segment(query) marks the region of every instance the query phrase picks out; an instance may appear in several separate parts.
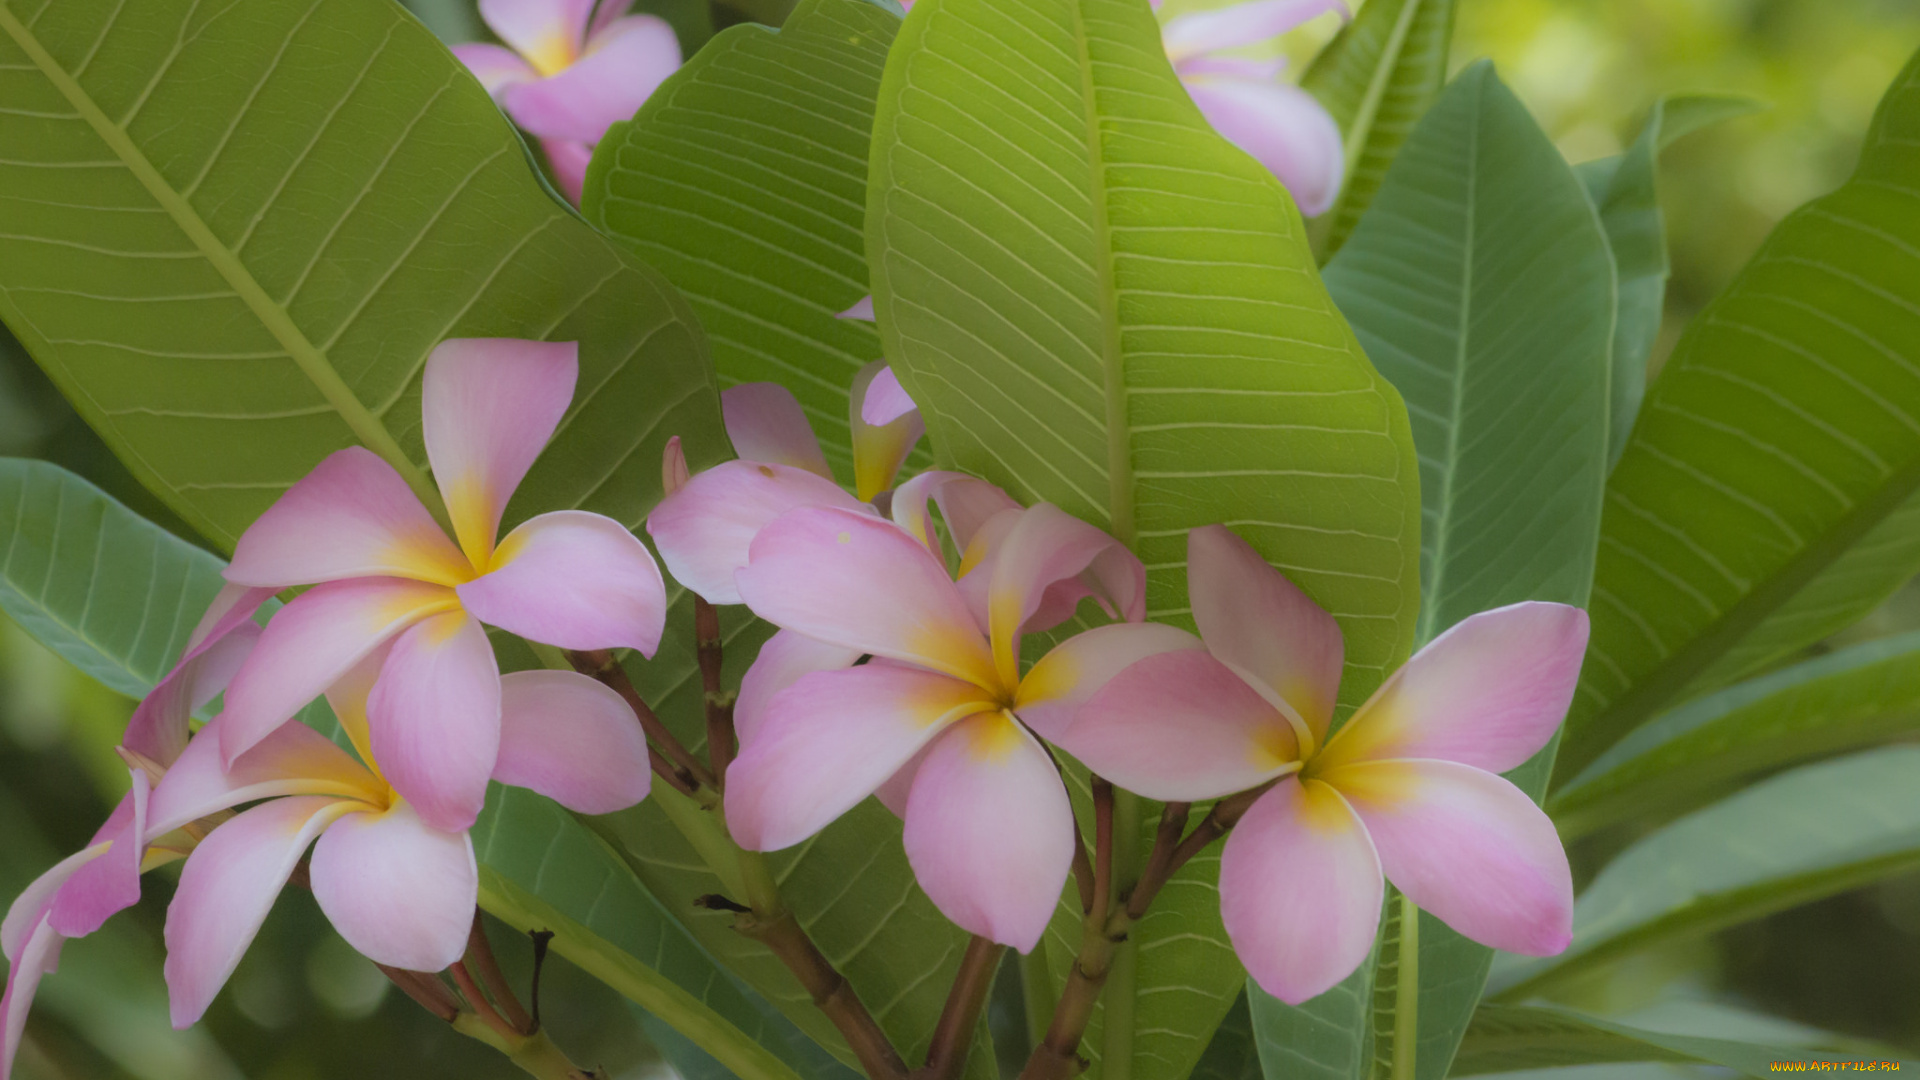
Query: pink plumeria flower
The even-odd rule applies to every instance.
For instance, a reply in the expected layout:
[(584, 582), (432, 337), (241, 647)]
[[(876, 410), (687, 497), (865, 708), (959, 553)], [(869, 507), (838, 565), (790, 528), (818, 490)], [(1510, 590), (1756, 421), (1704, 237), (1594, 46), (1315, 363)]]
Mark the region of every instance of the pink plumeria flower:
[(1372, 948), (1387, 877), (1419, 906), (1477, 942), (1526, 955), (1555, 955), (1571, 941), (1572, 884), (1567, 859), (1552, 823), (1525, 793), (1497, 774), (1523, 764), (1551, 738), (1571, 702), (1589, 630), (1585, 611), (1561, 604), (1525, 602), (1470, 616), (1440, 636), (1393, 674), (1332, 738), (1328, 740), (1344, 651), (1336, 621), (1225, 528), (1212, 525), (1189, 534), (1189, 581), (1192, 610), (1206, 648), (1164, 652), (1135, 664), (1090, 699), (1058, 742), (1099, 774), (1150, 799), (1194, 802), (1280, 780), (1254, 803), (1227, 840), (1219, 870), (1222, 914), (1236, 951), (1261, 988), (1295, 1005), (1322, 993), (1354, 971)]
[(865, 665), (806, 673), (767, 701), (728, 774), (725, 810), (733, 838), (749, 850), (777, 850), (800, 842), (882, 787), (905, 819), (905, 849), (922, 888), (949, 918), (969, 931), (1028, 952), (1037, 942), (1057, 902), (1072, 857), (1074, 823), (1066, 793), (1050, 755), (1034, 735), (1058, 730), (1102, 680), (1184, 634), (1135, 621), (1096, 628), (1058, 645), (1023, 675), (1019, 664), (1020, 630), (1040, 606), (1050, 585), (1107, 562), (1104, 583), (1113, 609), (1137, 621), (1144, 607), (1144, 569), (1116, 540), (1048, 504), (1020, 512), (999, 546), (983, 606), (976, 607), (933, 552), (904, 528), (846, 508), (812, 507), (789, 511), (753, 540), (750, 564), (738, 574), (739, 590), (754, 613), (811, 643), (875, 658)]
[(1163, 44), (1187, 92), (1216, 131), (1267, 167), (1288, 190), (1306, 217), (1322, 214), (1332, 206), (1344, 173), (1343, 140), (1338, 126), (1317, 100), (1301, 88), (1279, 81), (1285, 61), (1259, 61), (1224, 53), (1276, 37), (1328, 11), (1350, 17), (1342, 0), (1250, 0), (1224, 8), (1174, 17), (1163, 27)]
[(482, 623), (564, 650), (631, 648), (652, 656), (664, 628), (666, 597), (661, 574), (642, 542), (612, 518), (583, 511), (555, 511), (528, 519), (495, 545), (502, 511), (569, 407), (577, 374), (576, 345), (501, 339), (458, 339), (440, 344), (426, 362), (422, 398), (424, 444), (459, 544), (449, 539), (390, 465), (362, 447), (339, 450), (289, 490), (241, 536), (226, 578), (234, 583), (273, 588), (320, 583), (277, 612), (227, 692), (219, 744), (231, 764), (376, 649), (392, 642), (371, 697), (371, 750), (385, 777), (427, 824), (449, 833), (469, 828), (481, 808), (501, 738), (501, 677)]
[[(787, 511), (804, 506), (829, 506), (878, 515), (870, 501), (890, 488), (909, 452), (925, 432), (920, 414), (881, 361), (864, 366), (853, 382), (850, 411), (857, 491), (850, 495), (835, 482), (816, 436), (792, 393), (776, 383), (744, 383), (722, 392), (723, 421), (739, 458), (679, 482), (648, 516), (647, 529), (674, 579), (713, 604), (740, 604), (733, 575), (747, 564), (750, 544), (761, 528)], [(671, 447), (662, 468), (676, 478), (685, 474), (685, 462)]]
[(578, 204), (591, 151), (611, 124), (631, 118), (661, 82), (679, 68), (683, 59), (676, 37), (667, 22), (653, 15), (627, 15), (633, 0), (602, 0), (596, 12), (594, 0), (480, 0), (479, 11), (486, 24), (508, 47), (486, 44), (453, 45), (453, 53), (471, 70), (517, 124), (538, 138), (568, 198)]
[[(327, 691), (327, 695), (359, 759), (297, 721), (279, 726), (230, 763), (224, 761), (220, 738), (231, 714), (219, 716), (193, 740), (153, 792), (147, 811), (150, 838), (248, 803), (258, 803), (215, 826), (189, 854), (166, 919), (166, 973), (175, 1028), (196, 1023), (234, 970), (277, 896), (310, 845), (310, 885), (322, 911), (350, 946), (378, 963), (407, 970), (437, 972), (460, 958), (466, 947), (477, 895), (477, 867), (466, 829), (438, 829), (392, 786), (382, 769), (367, 709), (385, 675), (377, 652), (364, 659)], [(620, 696), (586, 675), (544, 670), (510, 674), (501, 679), (500, 744), (492, 778), (539, 792), (578, 812), (601, 815), (634, 805), (646, 794), (650, 777), (645, 739)]]

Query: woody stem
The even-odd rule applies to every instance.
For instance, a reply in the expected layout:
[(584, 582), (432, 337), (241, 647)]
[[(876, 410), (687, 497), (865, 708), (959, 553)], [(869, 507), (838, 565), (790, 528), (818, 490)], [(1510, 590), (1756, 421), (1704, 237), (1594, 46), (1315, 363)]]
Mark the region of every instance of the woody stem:
[(723, 641), (717, 609), (710, 602), (695, 596), (695, 621), (697, 656), (703, 686), (708, 754), (711, 771), (720, 789), (724, 792), (725, 774), (737, 748), (733, 714), (735, 694), (722, 688)]
[[(567, 658), (577, 671), (594, 678), (618, 693), (634, 713), (648, 739), (650, 758), (655, 772), (680, 791), (702, 801), (703, 805), (711, 803), (717, 790), (712, 774), (671, 732), (639, 694), (625, 670), (609, 650), (568, 651)], [(708, 794), (704, 800), (700, 794), (703, 787)]]

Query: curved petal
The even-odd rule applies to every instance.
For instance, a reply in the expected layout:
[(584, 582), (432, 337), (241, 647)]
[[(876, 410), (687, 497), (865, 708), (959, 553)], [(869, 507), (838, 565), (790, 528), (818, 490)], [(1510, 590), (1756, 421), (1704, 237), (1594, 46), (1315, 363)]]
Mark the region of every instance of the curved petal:
[(663, 451), (662, 468), (662, 485), (663, 497), (674, 495), (687, 485), (690, 479), (690, 473), (680, 437), (676, 435), (669, 438)]
[[(883, 361), (875, 361), (862, 368), (853, 381), (850, 399), (850, 423), (857, 495), (863, 501), (869, 501), (892, 486), (899, 469), (914, 446), (925, 433), (924, 419)], [(893, 414), (889, 420), (878, 424), (868, 417), (868, 402), (876, 402), (875, 415)], [(905, 402), (906, 409), (895, 411), (900, 402)]]
[(925, 745), (878, 788), (874, 791), (875, 798), (897, 817), (904, 819), (912, 785), (920, 767), (938, 740)]
[(839, 509), (806, 507), (787, 513), (762, 530), (752, 543), (749, 566), (736, 575), (740, 593), (755, 613), (774, 624), (826, 643), (918, 664), (988, 687), (997, 685), (991, 657), (964, 600), (939, 561), (904, 531), (876, 518)]
[(985, 521), (1002, 511), (1019, 509), (1019, 504), (994, 484), (957, 472), (929, 470), (913, 477), (895, 490), (890, 509), (892, 519), (937, 555), (941, 554), (937, 533), (928, 507), (930, 502), (939, 505), (941, 517), (956, 547), (963, 553)]
[(870, 293), (857, 301), (847, 309), (836, 314), (836, 318), (876, 321), (877, 317), (874, 304), (874, 297)]
[(282, 724), (391, 636), (429, 615), (458, 608), (458, 596), (449, 588), (396, 578), (366, 578), (323, 584), (300, 596), (274, 615), (253, 651), (227, 688), (219, 733), (223, 755), (229, 764)]
[(9, 959), (18, 964), (31, 937), (44, 921), (48, 911), (59, 891), (75, 874), (111, 849), (103, 842), (97, 842), (66, 857), (44, 872), (15, 898), (0, 926), (0, 948)]
[(480, 0), (478, 7), (482, 18), (490, 29), (517, 53), (526, 58), (544, 75), (550, 75), (562, 69), (576, 58), (584, 39), (595, 0)]
[(473, 570), (392, 466), (364, 447), (350, 447), (331, 454), (276, 501), (241, 535), (224, 577), (235, 584), (275, 588), (371, 576), (392, 576), (450, 585), (471, 577)]
[(774, 851), (805, 840), (873, 792), (949, 723), (985, 707), (977, 687), (939, 674), (898, 665), (871, 665), (809, 674), (773, 699), (758, 733), (729, 767), (725, 809), (729, 830), (740, 845), (751, 850)]
[(555, 138), (546, 138), (539, 141), (553, 174), (556, 185), (569, 201), (577, 207), (582, 199), (585, 177), (592, 158), (592, 146), (584, 142)]
[(49, 924), (65, 938), (88, 936), (114, 914), (140, 901), (140, 877), (146, 842), (150, 799), (149, 778), (141, 768), (131, 771), (131, 790), (111, 817), (96, 834), (90, 847), (105, 842), (109, 848), (101, 857), (80, 865), (56, 893), (48, 911)]
[(197, 1022), (232, 973), (305, 850), (323, 830), (364, 804), (322, 797), (296, 797), (270, 801), (236, 816), (212, 831), (187, 860), (166, 917), (164, 936), (168, 953), (164, 967), (174, 1028), (183, 1029)]
[(314, 846), (310, 871), (313, 894), (322, 911), (350, 946), (374, 962), (409, 971), (438, 972), (460, 959), (469, 940), (477, 897), (477, 865), (467, 833), (433, 830), (403, 801), (386, 812), (350, 815), (331, 825)]
[(1129, 791), (1164, 801), (1196, 801), (1247, 789), (1297, 767), (1298, 748), (1291, 725), (1266, 700), (1227, 667), (1201, 649), (1182, 649), (1148, 657), (1130, 666), (1085, 703), (1057, 743), (1097, 773)]
[[(122, 736), (121, 745), (163, 766), (173, 763), (187, 744), (191, 714), (225, 689), (251, 653), (263, 630), (250, 619), (273, 590), (230, 585), (225, 587), (181, 660), (138, 705)], [(230, 593), (237, 593), (236, 602), (221, 606)]]
[(396, 640), (367, 701), (372, 749), (386, 779), (431, 826), (454, 833), (471, 827), (481, 808), (500, 747), (501, 681), (493, 650), (480, 623), (461, 611), (432, 616), (406, 631)]
[(724, 426), (738, 456), (745, 461), (787, 466), (804, 470), (831, 482), (833, 477), (817, 438), (796, 398), (783, 386), (769, 381), (737, 384), (721, 393)]
[(1283, 83), (1260, 83), (1231, 78), (1192, 76), (1182, 80), (1194, 102), (1217, 132), (1260, 162), (1280, 180), (1306, 217), (1321, 215), (1331, 207), (1341, 185), (1344, 169), (1344, 152), (1340, 130), (1325, 109), (1306, 91)]
[(587, 30), (588, 44), (591, 48), (593, 39), (629, 13), (634, 4), (634, 0), (600, 0)]
[(476, 571), (487, 570), (504, 506), (558, 426), (572, 398), (578, 371), (578, 344), (502, 338), (447, 339), (433, 349), (425, 365), (422, 393), (422, 433), (437, 485), (444, 496), (457, 540)]
[(1336, 791), (1322, 783), (1288, 778), (1258, 799), (1229, 835), (1221, 855), (1219, 887), (1223, 920), (1235, 950), (1253, 979), (1268, 993), (1295, 1006), (1332, 988), (1364, 962), (1372, 949), (1384, 896), (1381, 862), (1362, 824)]
[(1242, 540), (1221, 525), (1192, 529), (1188, 539), (1188, 588), (1193, 615), (1203, 640), (1215, 656), (1269, 689), (1307, 725), (1317, 745), (1324, 742), (1337, 699), (1344, 656), (1343, 638), (1337, 621)]
[(588, 52), (566, 69), (541, 80), (507, 87), (503, 98), (506, 111), (520, 125), (539, 137), (568, 139), (590, 144), (599, 141), (611, 124), (632, 118), (656, 88), (681, 65), (682, 55), (671, 26), (655, 15), (638, 15), (621, 18), (592, 40)]
[(61, 944), (65, 941), (43, 918), (32, 925), (11, 963), (4, 994), (0, 996), (0, 1080), (7, 1080), (22, 1040), (26, 1021), (41, 978), (56, 969)]
[(1581, 609), (1555, 603), (1526, 602), (1468, 616), (1434, 640), (1392, 675), (1327, 745), (1321, 768), (1366, 760), (1428, 758), (1457, 762), (1491, 772), (1505, 772), (1527, 761), (1549, 741), (1567, 712), (1574, 693), (1588, 637), (1589, 617)]
[(1033, 665), (1021, 681), (1014, 708), (1020, 719), (1044, 738), (1059, 744), (1083, 704), (1131, 665), (1150, 656), (1180, 650), (1203, 650), (1201, 641), (1185, 631), (1158, 623), (1123, 623), (1093, 628), (1062, 642)]
[(1322, 14), (1338, 11), (1344, 20), (1352, 17), (1342, 0), (1249, 0), (1221, 8), (1179, 16), (1168, 21), (1162, 31), (1163, 43), (1169, 57), (1177, 63), (1188, 56), (1257, 44), (1287, 32)]
[(592, 814), (610, 813), (637, 804), (649, 791), (651, 772), (646, 739), (631, 709), (619, 694), (594, 679), (574, 672), (545, 670), (510, 673), (501, 678), (501, 732), (498, 756), (492, 776), (495, 781), (534, 790), (577, 812)]
[(1021, 513), (995, 551), (988, 587), (987, 608), (995, 662), (1009, 683), (1015, 682), (1021, 631), (1040, 608), (1049, 588), (1092, 570), (1113, 609), (1134, 622), (1144, 616), (1145, 573), (1142, 564), (1113, 537), (1052, 505), (1042, 503)]
[(147, 835), (150, 840), (217, 812), (249, 802), (285, 795), (322, 795), (376, 801), (385, 796), (385, 785), (344, 751), (303, 723), (286, 723), (234, 761), (230, 769), (222, 763), (217, 719), (196, 737), (155, 788), (149, 804)]
[(254, 587), (226, 584), (221, 588), (189, 636), (188, 645), (179, 662), (183, 664), (215, 644), (224, 637), (252, 621), (260, 606), (273, 596), (276, 590), (269, 587)]
[(833, 483), (800, 468), (742, 460), (728, 462), (695, 475), (680, 491), (662, 500), (649, 515), (646, 526), (674, 580), (715, 605), (742, 603), (735, 577), (748, 564), (751, 542), (767, 524), (793, 508), (830, 505), (868, 514), (871, 510)]
[(734, 724), (737, 737), (743, 746), (753, 740), (763, 722), (768, 704), (774, 696), (811, 672), (843, 669), (853, 666), (863, 653), (859, 650), (821, 643), (796, 633), (782, 629), (765, 642), (743, 679), (734, 710)]
[(936, 740), (914, 777), (905, 812), (904, 846), (918, 882), (939, 909), (961, 928), (1026, 953), (1036, 946), (1057, 906), (1072, 863), (1075, 825), (1068, 797), (1053, 761), (1031, 734), (1004, 713), (978, 714), (955, 725)]
[(486, 43), (461, 43), (449, 46), (455, 56), (477, 78), (488, 93), (498, 99), (507, 86), (540, 78), (539, 73), (517, 53), (505, 47)]
[(456, 589), (466, 610), (480, 620), (531, 640), (565, 649), (633, 648), (649, 658), (656, 652), (665, 624), (667, 602), (664, 581), (651, 554), (639, 539), (613, 519), (587, 511), (571, 510), (542, 514), (515, 528), (498, 546), (490, 572)]
[(1415, 903), (1471, 939), (1496, 948), (1531, 956), (1558, 955), (1571, 941), (1573, 890), (1567, 857), (1552, 822), (1525, 793), (1501, 777), (1469, 766), (1446, 761), (1369, 761), (1320, 773), (1325, 782), (1339, 790), (1367, 827), (1387, 877)]

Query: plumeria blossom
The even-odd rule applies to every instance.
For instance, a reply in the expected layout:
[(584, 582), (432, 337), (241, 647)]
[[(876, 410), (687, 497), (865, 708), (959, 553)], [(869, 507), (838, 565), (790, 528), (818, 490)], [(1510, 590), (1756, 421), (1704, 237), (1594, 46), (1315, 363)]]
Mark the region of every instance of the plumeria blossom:
[(680, 47), (670, 25), (654, 15), (629, 15), (630, 0), (585, 0), (480, 0), (479, 11), (486, 24), (507, 45), (463, 44), (453, 46), (454, 54), (471, 70), (517, 124), (537, 137), (568, 197), (578, 203), (592, 149), (612, 123), (630, 119), (651, 94), (682, 62)]
[(1205, 648), (1167, 651), (1135, 663), (1090, 699), (1058, 742), (1097, 773), (1148, 798), (1194, 802), (1277, 781), (1243, 816), (1221, 853), (1220, 888), (1223, 919), (1237, 952), (1256, 981), (1272, 995), (1297, 1005), (1337, 984), (1369, 955), (1384, 895), (1383, 874), (1420, 907), (1482, 944), (1527, 955), (1558, 954), (1571, 940), (1572, 885), (1567, 860), (1552, 823), (1525, 793), (1497, 774), (1523, 764), (1551, 738), (1571, 702), (1588, 634), (1586, 612), (1564, 605), (1529, 601), (1470, 616), (1437, 638), (1392, 675), (1330, 739), (1344, 650), (1336, 622), (1227, 529), (1212, 525), (1189, 536), (1189, 597)]
[(1310, 93), (1279, 80), (1286, 63), (1282, 60), (1255, 60), (1227, 53), (1280, 35), (1330, 10), (1348, 18), (1348, 10), (1342, 0), (1250, 0), (1223, 8), (1174, 17), (1163, 26), (1163, 44), (1178, 76), (1196, 105), (1218, 133), (1244, 150), (1275, 174), (1307, 217), (1324, 213), (1332, 206), (1344, 173), (1343, 141), (1338, 125)]
[(477, 816), (501, 745), (502, 681), (482, 623), (561, 649), (631, 648), (652, 656), (665, 626), (665, 584), (645, 545), (614, 519), (578, 510), (537, 515), (495, 543), (503, 508), (568, 409), (577, 375), (576, 345), (503, 339), (458, 339), (438, 345), (425, 365), (422, 408), (424, 444), (458, 540), (450, 539), (391, 466), (365, 448), (339, 450), (290, 489), (242, 535), (225, 577), (233, 583), (272, 588), (319, 583), (275, 614), (227, 692), (219, 733), (222, 756), (230, 765), (370, 654), (391, 642), (369, 699), (370, 749), (385, 778), (425, 823), (448, 833), (465, 830)]
[[(165, 972), (175, 1027), (196, 1023), (235, 968), (297, 864), (312, 846), (309, 877), (315, 898), (338, 932), (355, 949), (378, 963), (413, 971), (440, 971), (460, 958), (467, 944), (477, 895), (477, 867), (466, 830), (444, 830), (427, 821), (385, 777), (369, 715), (388, 658), (377, 652), (363, 659), (326, 692), (359, 760), (299, 721), (280, 725), (230, 762), (223, 760), (224, 713), (193, 739), (153, 792), (145, 813), (150, 837), (256, 802), (213, 828), (189, 854), (167, 916)], [(607, 813), (635, 804), (645, 795), (650, 777), (645, 739), (620, 695), (587, 677), (572, 672), (536, 671), (505, 675), (501, 685), (500, 746), (492, 778), (539, 792), (582, 813)]]
[(908, 529), (844, 507), (806, 507), (784, 514), (753, 539), (750, 562), (738, 575), (738, 589), (753, 612), (812, 645), (873, 657), (865, 665), (807, 672), (765, 702), (728, 774), (725, 813), (734, 839), (749, 850), (777, 850), (810, 837), (870, 794), (880, 792), (903, 814), (907, 855), (923, 888), (947, 916), (966, 930), (1025, 951), (1033, 949), (1055, 906), (1073, 855), (1073, 816), (1055, 764), (1034, 733), (1058, 730), (1103, 679), (1185, 635), (1136, 621), (1095, 628), (1063, 642), (1022, 675), (1019, 660), (1020, 635), (1055, 583), (1095, 571), (1111, 608), (1131, 621), (1142, 617), (1145, 570), (1116, 540), (1048, 504), (1013, 512), (992, 558), (990, 586), (971, 596), (950, 577), (944, 561)]

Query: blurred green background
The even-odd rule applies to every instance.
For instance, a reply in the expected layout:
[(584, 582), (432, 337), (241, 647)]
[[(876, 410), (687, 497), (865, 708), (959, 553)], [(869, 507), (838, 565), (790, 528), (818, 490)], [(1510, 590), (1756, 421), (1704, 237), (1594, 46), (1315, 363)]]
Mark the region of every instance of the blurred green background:
[[(1781, 215), (1837, 185), (1851, 167), (1877, 98), (1920, 41), (1920, 0), (1460, 0), (1454, 65), (1489, 56), (1573, 162), (1618, 153), (1660, 95), (1691, 91), (1745, 94), (1770, 108), (1685, 139), (1666, 153), (1661, 181), (1675, 268), (1657, 366), (1682, 326), (1730, 280)], [(17, 1074), (22, 1080), (232, 1080), (505, 1078), (518, 1073), (505, 1061), (425, 1015), (333, 936), (308, 895), (289, 892), (204, 1026), (181, 1034), (167, 1028), (159, 935), (172, 874), (152, 875), (146, 900), (95, 937), (68, 945), (61, 970), (45, 983)], [(1577, 991), (1580, 1005), (1604, 1012), (1701, 1011), (1700, 1002), (1727, 1001), (1920, 1053), (1920, 874), (1910, 874), (1705, 939), (1627, 961)], [(0, 619), (0, 891), (10, 896), (63, 854), (81, 846), (124, 789), (127, 777), (110, 751), (133, 704), (92, 683)], [(192, 538), (184, 526), (134, 483), (12, 341), (0, 331), (0, 454), (48, 458), (89, 477), (128, 504)], [(553, 1033), (579, 1059), (626, 1080), (667, 1072), (623, 1001), (558, 959), (550, 964), (543, 999)], [(699, 0), (664, 0), (654, 5), (680, 26), (779, 19), (781, 0), (738, 0), (699, 11)], [(1920, 627), (1920, 591), (1911, 586), (1845, 637), (1851, 641)], [(409, 4), (442, 35), (459, 41), (480, 33), (471, 0), (414, 0)], [(1284, 47), (1307, 58), (1338, 24), (1328, 17), (1300, 31)], [(524, 976), (529, 949), (497, 926), (496, 944), (508, 966)], [(1646, 1069), (1599, 1066), (1576, 1070), (1584, 1078), (1642, 1075)], [(1218, 6), (1214, 0), (1172, 1), (1168, 12)], [(1631, 838), (1612, 836), (1591, 842), (1612, 848)]]

